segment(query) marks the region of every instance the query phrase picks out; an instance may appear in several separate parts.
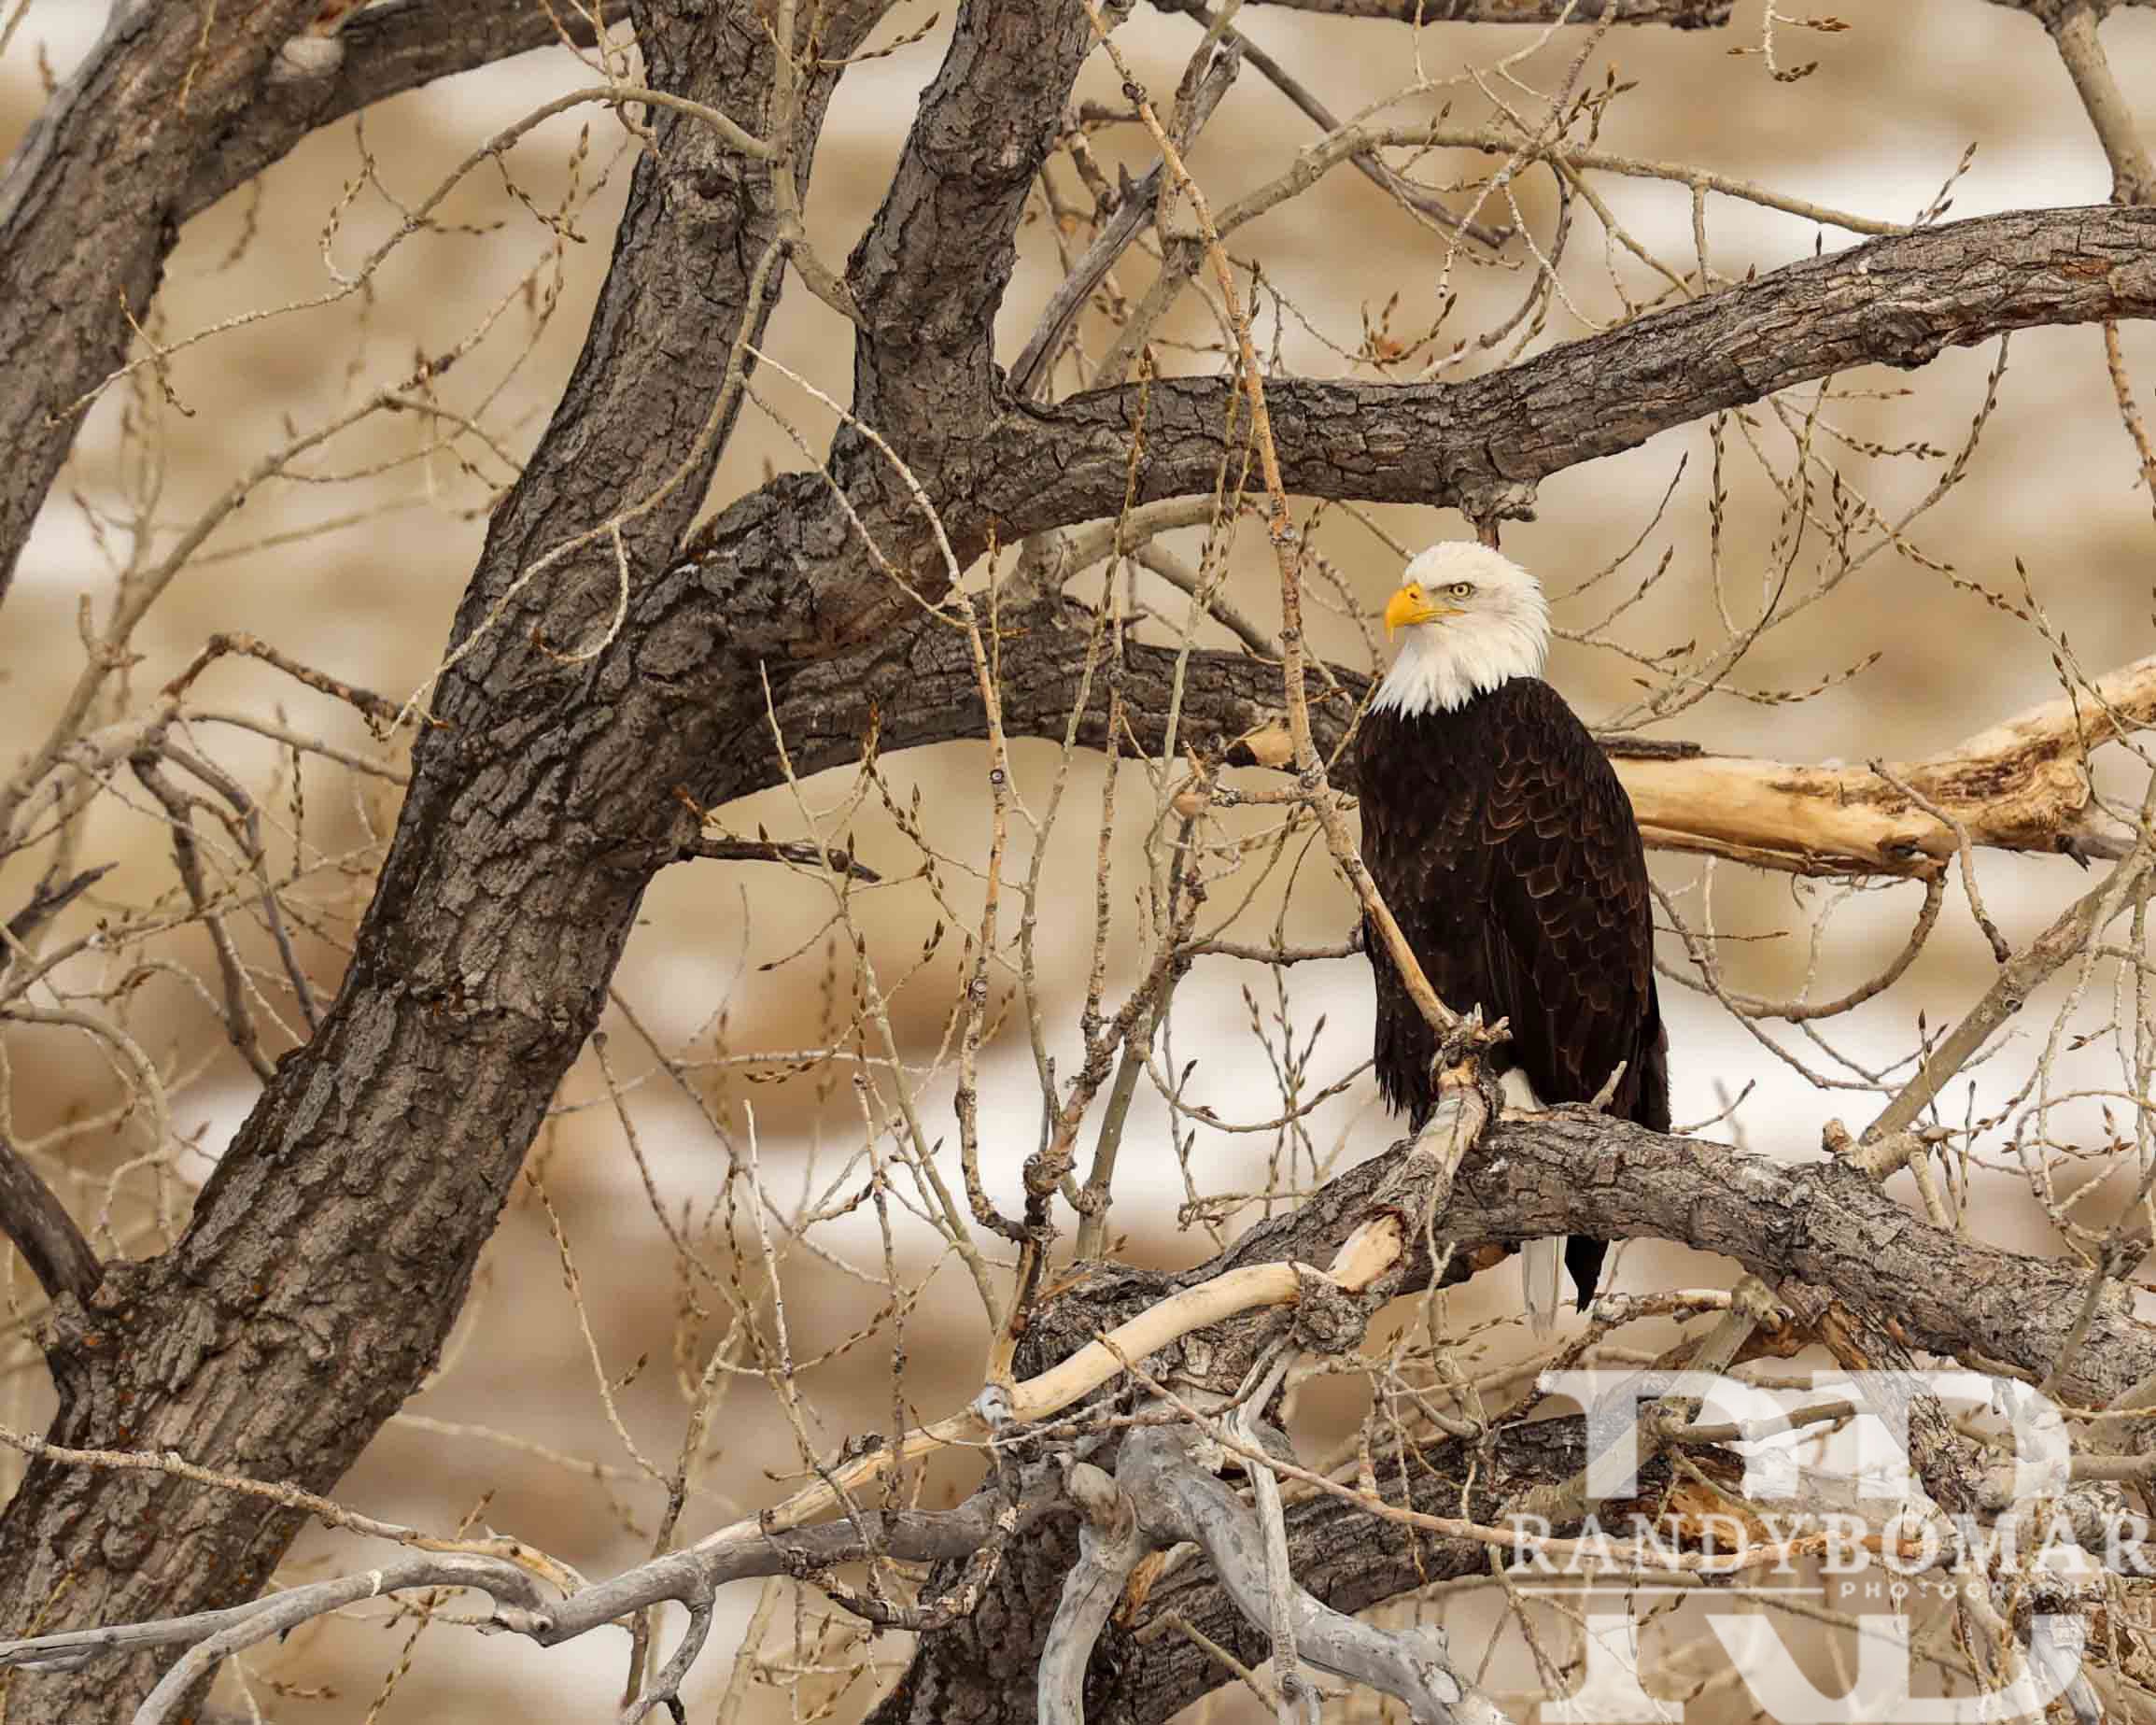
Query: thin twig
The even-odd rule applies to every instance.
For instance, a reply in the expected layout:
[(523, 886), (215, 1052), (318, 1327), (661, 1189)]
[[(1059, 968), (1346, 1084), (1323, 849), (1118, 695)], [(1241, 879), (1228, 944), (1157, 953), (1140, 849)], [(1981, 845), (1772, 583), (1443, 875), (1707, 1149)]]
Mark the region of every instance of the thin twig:
[(749, 841), (699, 836), (683, 843), (678, 854), (682, 860), (774, 861), (796, 866), (825, 868), (865, 883), (880, 882), (881, 875), (842, 849), (829, 849), (810, 841)]

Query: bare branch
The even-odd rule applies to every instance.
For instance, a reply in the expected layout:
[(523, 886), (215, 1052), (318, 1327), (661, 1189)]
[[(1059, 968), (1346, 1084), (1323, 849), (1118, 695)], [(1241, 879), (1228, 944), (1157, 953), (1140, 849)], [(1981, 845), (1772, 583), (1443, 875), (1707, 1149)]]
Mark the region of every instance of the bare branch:
[(681, 855), (683, 860), (778, 861), (803, 868), (829, 869), (865, 882), (877, 882), (881, 876), (843, 850), (832, 850), (806, 841), (749, 841), (698, 836), (683, 844)]
[[(1165, 166), (1158, 162), (1141, 177), (1126, 185), (1116, 209), (1050, 299), (1032, 336), (1008, 371), (1007, 389), (1021, 400), (1034, 394), (1046, 368), (1061, 349), (1070, 327), (1116, 262), (1155, 215), (1165, 176)], [(1242, 56), (1234, 51), (1217, 51), (1203, 69), (1186, 103), (1177, 105), (1177, 130), (1186, 146), (1196, 138), (1234, 80)]]
[[(288, 58), (263, 102), (258, 103), (196, 163), (178, 197), (178, 219), (191, 218), (281, 159), (312, 131), (430, 82), (557, 43), (591, 49), (599, 37), (582, 6), (548, 7), (538, 0), (388, 0), (358, 8), (311, 54)], [(613, 23), (627, 14), (622, 0), (597, 0), (591, 8)]]
[(2039, 985), (2083, 951), (2089, 941), (2124, 910), (2147, 896), (2151, 867), (2156, 867), (2156, 847), (2146, 831), (2131, 852), (2099, 883), (2069, 907), (2021, 954), (2004, 966), (1987, 992), (1931, 1053), (1916, 1075), (1862, 1133), (1863, 1142), (1880, 1140), (1909, 1127)]
[[(1222, 1481), (1197, 1466), (1186, 1451), (1186, 1436), (1173, 1430), (1140, 1430), (1126, 1440), (1116, 1478), (1135, 1506), (1138, 1519), (1158, 1541), (1189, 1540), (1200, 1545), (1239, 1612), (1261, 1631), (1268, 1621), (1266, 1571), (1262, 1536), (1251, 1511)], [(1440, 1633), (1430, 1628), (1413, 1634), (1382, 1630), (1327, 1607), (1301, 1587), (1290, 1587), (1288, 1596), (1297, 1650), (1311, 1663), (1402, 1700), (1418, 1725), (1495, 1725), (1505, 1717), (1490, 1699), (1454, 1672)]]
[[(1393, 385), (1274, 378), (1266, 390), (1287, 488), (1303, 495), (1455, 506), (1476, 517), (1519, 508), (1540, 481), (1578, 463), (1635, 446), (1660, 431), (1863, 362), (1918, 367), (1950, 346), (1973, 345), (2019, 327), (2156, 316), (2156, 209), (2096, 207), (2012, 213), (1926, 229), (1786, 266), (1465, 382)], [(1012, 414), (990, 436), (1008, 452), (983, 501), (1009, 538), (1116, 513), (1126, 501), (1136, 386), (1123, 386)], [(1211, 490), (1219, 469), (1229, 395), (1244, 387), (1233, 378), (1159, 378), (1148, 385), (1147, 434), (1136, 478), (1141, 501)]]
[(1037, 1668), (1039, 1725), (1083, 1725), (1086, 1668), (1099, 1636), (1134, 1569), (1151, 1548), (1131, 1501), (1113, 1478), (1090, 1463), (1080, 1462), (1070, 1469), (1068, 1491), (1083, 1515), (1078, 1559), (1067, 1575)]
[[(230, 1607), (144, 1623), (94, 1628), (0, 1642), (0, 1666), (68, 1670), (105, 1657), (171, 1646), (190, 1647), (186, 1682), (168, 1691), (162, 1683), (150, 1699), (182, 1694), (224, 1658), (357, 1601), (425, 1587), (481, 1588), (498, 1601), (493, 1626), (529, 1636), (543, 1646), (557, 1647), (659, 1603), (708, 1601), (712, 1590), (732, 1580), (775, 1575), (814, 1573), (876, 1554), (916, 1562), (968, 1557), (983, 1546), (1010, 1510), (1001, 1489), (989, 1489), (947, 1512), (867, 1512), (845, 1522), (712, 1544), (659, 1556), (608, 1580), (549, 1601), (531, 1567), (486, 1553), (455, 1552), (405, 1559), (354, 1576), (301, 1586)], [(1022, 1522), (1044, 1513), (1059, 1494), (1043, 1478), (1020, 1505)], [(366, 1522), (339, 1510), (336, 1520)], [(112, 1458), (88, 1458), (96, 1465), (109, 1464)]]
[[(42, 881), (28, 903), (7, 921), (6, 962), (13, 962), (13, 944), (27, 941), (35, 932), (118, 866), (110, 862), (77, 873), (64, 882)], [(0, 970), (6, 969), (6, 963), (0, 963)]]
[[(1798, 873), (1918, 875), (1956, 855), (1956, 834), (1865, 767), (1831, 768), (1712, 755), (1682, 741), (1605, 738), (1650, 843)], [(2156, 657), (2107, 672), (2086, 689), (2038, 704), (1922, 761), (1891, 764), (1893, 772), (1961, 822), (1976, 846), (2046, 854), (2104, 855), (2118, 850), (2118, 833), (2096, 826), (2085, 756), (2135, 727), (2156, 723)], [(857, 758), (872, 708), (881, 717), (882, 746), (892, 749), (980, 734), (980, 712), (963, 643), (931, 621), (894, 636), (876, 662), (810, 667), (791, 686), (778, 714), (797, 768), (805, 772)], [(1118, 686), (1129, 734), (1146, 750), (1159, 748), (1171, 707), (1178, 711), (1185, 747), (1225, 767), (1277, 765), (1289, 756), (1277, 664), (1241, 652), (1189, 652), (1127, 641)], [(1006, 616), (1025, 633), (1029, 651), (1006, 661), (1002, 720), (1010, 734), (1061, 738), (1078, 696), (1094, 613), (1075, 601), (1054, 599)], [(1367, 681), (1351, 668), (1332, 666), (1325, 681), (1310, 677), (1315, 746), (1329, 758), (1336, 754)], [(1097, 685), (1080, 710), (1078, 739), (1091, 747), (1105, 744), (1109, 698)], [(744, 761), (743, 788), (762, 783), (763, 762)], [(1350, 790), (1345, 759), (1332, 771)]]
[[(500, 1560), (465, 1556), (430, 1556), (404, 1560), (363, 1574), (310, 1584), (230, 1607), (162, 1621), (83, 1630), (0, 1644), (0, 1663), (26, 1669), (70, 1669), (104, 1656), (164, 1646), (218, 1646), (218, 1659), (359, 1601), (409, 1589), (435, 1586), (477, 1587), (491, 1592), (500, 1604), (536, 1613), (544, 1606), (536, 1579), (527, 1572)], [(153, 1695), (163, 1718), (171, 1700), (162, 1685)], [(190, 1687), (209, 1661), (203, 1661), (188, 1673)]]
[(0, 1225), (47, 1294), (55, 1301), (64, 1294), (86, 1301), (103, 1278), (99, 1260), (65, 1206), (4, 1135), (0, 1135)]
[(274, 1067), (260, 1046), (260, 1038), (247, 1005), (249, 987), (240, 957), (220, 912), (212, 906), (210, 890), (202, 864), (201, 848), (193, 824), (194, 800), (176, 786), (163, 771), (156, 752), (139, 752), (131, 762), (136, 777), (163, 808), (170, 830), (176, 869), (195, 912), (208, 930), (218, 965), (228, 1038), (261, 1081), (267, 1082), (274, 1075)]
[[(1209, 11), (1202, 0), (1186, 0), (1187, 12), (1205, 27), (1219, 29), (1222, 40), (1237, 44), (1251, 65), (1306, 116), (1328, 134), (1340, 130), (1342, 122), (1332, 111), (1283, 64)], [(1363, 151), (1351, 158), (1357, 170), (1405, 206), (1451, 228), (1461, 230), (1482, 244), (1499, 247), (1511, 236), (1511, 231), (1462, 220), (1445, 203), (1394, 171), (1374, 151)]]
[(184, 188), (198, 157), (269, 85), (279, 48), (298, 35), (317, 9), (317, 0), (277, 0), (200, 18), (189, 7), (119, 6), (89, 59), (41, 113), (0, 182), (0, 602), (4, 602), (21, 545), (74, 438), (78, 418), (68, 407), (119, 365), (139, 319), (147, 316)]
[(2132, 106), (2119, 86), (2098, 35), (2098, 25), (2111, 0), (2049, 0), (2040, 11), (2114, 173), (2113, 201), (2123, 205), (2142, 205), (2156, 200), (2156, 169), (2135, 126)]

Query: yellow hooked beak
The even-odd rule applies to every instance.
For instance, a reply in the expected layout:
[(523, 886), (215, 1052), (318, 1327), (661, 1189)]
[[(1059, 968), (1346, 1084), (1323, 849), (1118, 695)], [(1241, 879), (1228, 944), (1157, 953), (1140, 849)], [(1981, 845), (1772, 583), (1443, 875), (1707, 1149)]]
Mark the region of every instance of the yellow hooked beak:
[(1411, 583), (1402, 587), (1391, 597), (1383, 614), (1383, 620), (1388, 639), (1400, 629), (1460, 615), (1459, 607), (1442, 605), (1433, 602), (1419, 585)]

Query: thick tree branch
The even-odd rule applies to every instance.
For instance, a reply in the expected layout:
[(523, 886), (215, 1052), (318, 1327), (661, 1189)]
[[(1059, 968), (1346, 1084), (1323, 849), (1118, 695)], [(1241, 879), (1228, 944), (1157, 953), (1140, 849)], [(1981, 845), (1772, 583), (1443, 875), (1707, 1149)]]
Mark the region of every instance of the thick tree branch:
[[(2083, 1301), (2086, 1265), (1995, 1248), (1928, 1223), (1845, 1161), (1824, 1156), (1793, 1162), (1700, 1138), (1654, 1133), (1629, 1123), (1571, 1107), (1533, 1117), (1509, 1116), (1492, 1123), (1460, 1167), (1437, 1232), (1440, 1240), (1516, 1242), (1557, 1233), (1666, 1240), (1732, 1258), (1770, 1286), (1794, 1280), (1831, 1288), (1844, 1306), (1898, 1328), (1910, 1347), (1945, 1357), (1981, 1357), (2038, 1380), (2053, 1366)], [(1291, 1213), (1258, 1224), (1219, 1257), (1152, 1285), (1190, 1288), (1258, 1263), (1326, 1261), (1379, 1202), (1403, 1146), (1329, 1181)], [(2134, 1317), (2131, 1287), (2121, 1281), (2105, 1295), (2059, 1395), (2079, 1406), (2102, 1406), (2156, 1368), (2156, 1326)], [(1053, 1319), (1055, 1335), (1088, 1336), (1147, 1293), (1144, 1283), (1083, 1281), (1073, 1288)], [(1416, 1239), (1394, 1295), (1427, 1286), (1430, 1262)], [(1218, 1369), (1233, 1375), (1240, 1363), (1228, 1357)]]
[(135, 324), (147, 317), (190, 174), (204, 152), (270, 88), (278, 52), (314, 15), (319, 0), (278, 0), (199, 13), (197, 7), (121, 0), (90, 57), (47, 106), (0, 177), (0, 602), (4, 600), (29, 529), (71, 445), (90, 393), (122, 361)]
[[(1886, 764), (1886, 777), (1867, 768), (1819, 768), (1704, 754), (1668, 760), (1618, 760), (1618, 768), (1650, 843), (1721, 855), (1806, 873), (1911, 873), (1952, 858), (1957, 849), (1956, 821), (1974, 844), (2012, 851), (2061, 851), (2083, 856), (2121, 854), (2126, 841), (2117, 830), (2097, 825), (2087, 763), (2090, 753), (2119, 736), (2156, 723), (2156, 656), (2103, 674), (2087, 689), (2077, 689), (1987, 728), (1942, 754), (1913, 762)], [(1899, 786), (1905, 785), (1938, 811), (1929, 813)]]
[(49, 1299), (56, 1300), (65, 1294), (87, 1301), (102, 1276), (99, 1260), (65, 1206), (4, 1135), (0, 1135), (0, 1230), (6, 1233)]
[[(1460, 1238), (1522, 1239), (1544, 1232), (1585, 1232), (1603, 1238), (1662, 1237), (1731, 1257), (1771, 1284), (1793, 1279), (1832, 1288), (1843, 1304), (1898, 1332), (1911, 1347), (1938, 1355), (1998, 1362), (2038, 1381), (2057, 1362), (2083, 1303), (2089, 1275), (2085, 1265), (2008, 1251), (1935, 1228), (1838, 1160), (1784, 1164), (1699, 1139), (1658, 1136), (1605, 1117), (1565, 1111), (1542, 1122), (1496, 1125), (1458, 1177), (1446, 1230)], [(2156, 1366), (2156, 1328), (2134, 1317), (2131, 1288), (2121, 1281), (2106, 1292), (2059, 1394), (2078, 1405), (2101, 1406)]]
[[(313, 1041), (283, 1063), (199, 1198), (186, 1236), (161, 1259), (113, 1266), (84, 1314), (58, 1322), (50, 1357), (62, 1401), (52, 1438), (72, 1448), (172, 1449), (209, 1466), (327, 1488), (429, 1369), (548, 1097), (592, 1026), (650, 872), (675, 858), (698, 822), (671, 787), (696, 782), (695, 751), (716, 741), (714, 717), (650, 719), (674, 698), (668, 677), (559, 651), (604, 633), (616, 603), (618, 567), (608, 547), (519, 585), (525, 571), (634, 504), (622, 544), (637, 567), (663, 569), (699, 502), (726, 430), (722, 385), (737, 338), (753, 337), (774, 302), (776, 208), (766, 166), (733, 154), (698, 120), (670, 111), (653, 117), (655, 146), (639, 163), (584, 356), (519, 485), (497, 510), (457, 628), (464, 657), (439, 686), (394, 841), (342, 990)], [(228, 1605), (261, 1585), (297, 1527), (293, 1512), (172, 1478), (88, 1472), (36, 1461), (0, 1523), (0, 1589), (12, 1626), (49, 1626)], [(653, 87), (732, 113), (757, 115), (773, 80), (768, 21), (748, 5), (640, 15), (639, 36)], [(31, 1722), (79, 1718), (85, 1692), (65, 1676), (22, 1677), (9, 1690), (10, 1716)], [(855, 49), (881, 8), (865, 1), (823, 9), (824, 50), (836, 60)], [(805, 82), (793, 158), (803, 176), (838, 71), (822, 67)], [(94, 1692), (107, 1701), (148, 1690), (156, 1665), (140, 1658), (106, 1669)], [(577, 701), (570, 690), (613, 675), (622, 684)], [(643, 617), (634, 638), (647, 651), (666, 634)]]
[[(1708, 754), (1695, 746), (1606, 739), (1651, 843), (1801, 873), (1909, 874), (1934, 868), (1956, 853), (1955, 832), (1869, 768), (1825, 768)], [(2081, 688), (2003, 721), (1939, 755), (1887, 771), (1964, 826), (1974, 844), (2016, 851), (2104, 855), (2119, 850), (2119, 835), (2095, 826), (2085, 756), (2125, 730), (2156, 723), (2156, 657), (2119, 668)], [(937, 623), (918, 623), (895, 635), (874, 662), (835, 661), (804, 669), (777, 712), (796, 768), (807, 771), (855, 760), (874, 714), (885, 750), (982, 735), (982, 720), (971, 663), (961, 637)], [(1186, 747), (1226, 766), (1279, 765), (1288, 757), (1276, 664), (1244, 653), (1201, 650), (1182, 658), (1171, 648), (1125, 641), (1119, 686), (1127, 743), (1157, 753), (1181, 664), (1180, 739)], [(1074, 601), (1053, 600), (1004, 616), (1018, 649), (1004, 656), (1003, 719), (1009, 734), (1061, 739), (1080, 686), (1094, 614)], [(1366, 684), (1360, 673), (1335, 666), (1332, 685), (1311, 686), (1313, 731), (1321, 753), (1336, 755)], [(1096, 678), (1078, 728), (1082, 744), (1106, 746), (1109, 695)], [(768, 742), (740, 762), (741, 790), (775, 770)], [(1354, 788), (1345, 758), (1332, 775), (1343, 789)]]
[[(179, 196), (176, 217), (183, 221), (244, 184), (289, 152), (308, 133), (427, 83), (566, 40), (581, 49), (594, 47), (598, 35), (582, 10), (572, 7), (549, 7), (535, 0), (388, 0), (353, 12), (333, 38), (289, 58), (260, 101), (251, 106), (198, 159)], [(626, 3), (617, 0), (602, 8), (611, 22), (627, 15)]]
[[(1663, 1135), (1577, 1109), (1493, 1124), (1461, 1166), (1437, 1229), (1440, 1240), (1518, 1240), (1557, 1232), (1667, 1239), (1731, 1256), (1768, 1281), (1829, 1287), (1851, 1322), (1894, 1335), (1921, 1351), (1998, 1363), (2036, 1379), (2057, 1365), (2084, 1303), (2084, 1266), (1992, 1248), (1924, 1223), (1847, 1163), (1827, 1158), (1795, 1165), (1712, 1142)], [(961, 1557), (979, 1548), (1005, 1500), (991, 1490), (947, 1515), (882, 1512), (811, 1529), (752, 1520), (538, 1610), (501, 1614), (500, 1623), (551, 1646), (664, 1599), (686, 1600), (734, 1578), (816, 1569), (876, 1553), (911, 1559)], [(1326, 1262), (1385, 1209), (1416, 1152), (1406, 1145), (1338, 1176), (1295, 1209), (1257, 1226), (1220, 1257), (1178, 1276), (1102, 1265), (1043, 1307), (1021, 1364), (1037, 1376), (1066, 1352), (1179, 1291), (1196, 1292), (1262, 1265)], [(1334, 1494), (1290, 1507), (1287, 1521), (1299, 1583), (1330, 1611), (1303, 1618), (1297, 1642), (1321, 1660), (1326, 1624), (1401, 1590), (1487, 1564), (1487, 1540), (1417, 1536)], [(1498, 1526), (1529, 1492), (1574, 1477), (1583, 1463), (1577, 1423), (1563, 1421), (1503, 1431), (1487, 1445), (1440, 1444), (1425, 1449), (1407, 1507)], [(1252, 1564), (1225, 1552), (1243, 1604), (1212, 1597), (1217, 1579), (1198, 1572), (1149, 1598), (1134, 1641), (1119, 1644), (1107, 1718), (1161, 1719), (1220, 1678), (1199, 1664), (1163, 1687), (1160, 1670), (1132, 1671), (1178, 1658), (1142, 1626), (1175, 1612), (1231, 1647), (1262, 1646), (1262, 1631), (1250, 1627)], [(2057, 1390), (2078, 1405), (2106, 1405), (2156, 1369), (2156, 1327), (2134, 1318), (2130, 1289), (2121, 1283), (2100, 1297)], [(240, 1646), (274, 1600), (139, 1630), (109, 1625), (12, 1645), (6, 1662), (50, 1663), (233, 1633)], [(1148, 1377), (1231, 1388), (1278, 1331), (1231, 1313), (1199, 1333), (1202, 1348), (1168, 1340), (1145, 1361)], [(1174, 1490), (1206, 1492), (1176, 1537), (1221, 1531), (1220, 1487), (1181, 1470)], [(932, 1662), (952, 1638), (1012, 1633), (999, 1602), (984, 1602), (984, 1617), (935, 1640), (922, 1656)], [(1433, 1268), (1419, 1230), (1409, 1229), (1397, 1294), (1426, 1287)], [(517, 1600), (523, 1572), (505, 1562), (463, 1571), (462, 1578)], [(1022, 1498), (1034, 1524), (1054, 1493), (1038, 1477)], [(919, 1669), (881, 1717), (902, 1718), (918, 1694)], [(1072, 1553), (1061, 1538), (1037, 1542), (1058, 1577)], [(426, 1586), (437, 1571), (399, 1572), (393, 1586)], [(1046, 1635), (1049, 1613), (1022, 1626), (1026, 1645)], [(1133, 1488), (1141, 1507), (1161, 1493)]]
[[(1136, 1432), (1125, 1444), (1116, 1478), (1130, 1498), (1140, 1521), (1160, 1544), (1189, 1540), (1203, 1548), (1223, 1591), (1251, 1627), (1263, 1631), (1266, 1621), (1267, 1571), (1261, 1535), (1250, 1508), (1220, 1479), (1195, 1464), (1186, 1449), (1187, 1435), (1171, 1429)], [(1442, 1633), (1430, 1629), (1416, 1633), (1381, 1630), (1328, 1606), (1301, 1586), (1289, 1586), (1295, 1650), (1310, 1663), (1404, 1701), (1416, 1725), (1497, 1725), (1505, 1718), (1489, 1698), (1459, 1676), (1449, 1662)]]
[[(1516, 511), (1541, 480), (1579, 463), (1635, 446), (1658, 432), (1806, 382), (1868, 364), (1918, 367), (1949, 346), (1971, 345), (2022, 327), (2156, 316), (2156, 209), (2095, 207), (2005, 214), (1889, 237), (1779, 269), (1466, 382), (1402, 385), (1269, 379), (1267, 396), (1288, 488), (1303, 495), (1453, 506), (1477, 516)], [(1138, 398), (1135, 386), (1082, 394), (1048, 407), (1012, 404), (993, 435), (1009, 445), (982, 500), (1008, 539), (1114, 513), (1124, 502)], [(1141, 501), (1211, 490), (1219, 469), (1233, 379), (1158, 379), (1150, 385), (1137, 488)]]
[[(857, 346), (853, 412), (909, 455), (933, 459), (950, 430), (980, 421), (993, 393), (993, 323), (1016, 259), (1016, 228), (1092, 36), (1083, 8), (1069, 0), (966, 0), (939, 75), (924, 96), (885, 201), (851, 259), (846, 280), (867, 322), (867, 338)], [(963, 270), (950, 267), (954, 255), (967, 260)]]

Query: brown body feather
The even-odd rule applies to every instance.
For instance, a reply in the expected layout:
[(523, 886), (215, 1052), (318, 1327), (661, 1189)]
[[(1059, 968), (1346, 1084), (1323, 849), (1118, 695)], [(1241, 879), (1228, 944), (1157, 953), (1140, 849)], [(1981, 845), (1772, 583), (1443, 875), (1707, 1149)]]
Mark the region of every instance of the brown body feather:
[[(1359, 733), (1356, 760), (1365, 864), (1433, 986), (1448, 1006), (1510, 1021), (1509, 1056), (1545, 1105), (1591, 1100), (1621, 1060), (1627, 1064), (1609, 1110), (1659, 1131), (1670, 1125), (1666, 1044), (1653, 974), (1652, 905), (1642, 841), (1628, 798), (1605, 755), (1560, 696), (1539, 679), (1519, 676), (1474, 697), (1454, 711), (1368, 713)], [(1365, 932), (1376, 989), (1375, 1069), (1386, 1103), (1419, 1127), (1435, 1107), (1430, 1070), (1437, 1044), (1374, 933)], [(1583, 1305), (1591, 1297), (1607, 1248), (1601, 1240), (1572, 1238), (1564, 1254)]]

